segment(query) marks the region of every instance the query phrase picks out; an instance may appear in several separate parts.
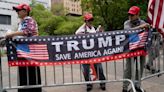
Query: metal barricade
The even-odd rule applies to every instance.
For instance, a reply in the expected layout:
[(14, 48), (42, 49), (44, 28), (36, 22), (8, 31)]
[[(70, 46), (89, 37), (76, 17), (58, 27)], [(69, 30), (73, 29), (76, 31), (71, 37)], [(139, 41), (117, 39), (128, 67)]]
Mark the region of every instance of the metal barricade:
[[(18, 67), (9, 67), (7, 61), (7, 57), (5, 56), (1, 56), (0, 67), (0, 92), (9, 91), (13, 92), (17, 92), (17, 89), (33, 88), (42, 87), (42, 88), (49, 87), (68, 86), (77, 85), (82, 85), (90, 83), (96, 84), (99, 83), (106, 83), (108, 84), (118, 82), (123, 83), (121, 82), (126, 81), (130, 82), (133, 92), (136, 92), (134, 85), (135, 69), (133, 71), (133, 76), (132, 80), (128, 79), (123, 79), (124, 71), (123, 71), (125, 68), (125, 60), (121, 60), (106, 62), (102, 63), (105, 76), (106, 76), (106, 80), (100, 81), (98, 80), (94, 81), (90, 81), (86, 82), (83, 77), (82, 70), (82, 68), (80, 64), (69, 65), (47, 66), (40, 66), (41, 74), (41, 86), (40, 84), (36, 85), (18, 86), (19, 80), (18, 71)], [(157, 33), (153, 35), (153, 39), (152, 48), (154, 48), (158, 49), (159, 55), (152, 59), (154, 60), (151, 61), (154, 61), (152, 65), (154, 66), (155, 72), (153, 72), (153, 74), (149, 72), (147, 72), (146, 67), (143, 76), (141, 79), (141, 82), (149, 78), (156, 76), (158, 76), (164, 73), (164, 52), (164, 48), (162, 48), (164, 45), (163, 40), (159, 34)], [(146, 57), (147, 61), (152, 57), (150, 54), (150, 53), (154, 53), (151, 51), (148, 56)], [(120, 83), (119, 88), (116, 92), (120, 92), (122, 89), (122, 83), (121, 85)], [(4, 48), (1, 48), (1, 52), (3, 49)], [(135, 64), (135, 62), (132, 63)], [(108, 91), (108, 86), (107, 89)], [(110, 88), (109, 91), (111, 90)], [(111, 91), (114, 92), (116, 91)]]
[(162, 36), (157, 32), (153, 32), (152, 37), (152, 42), (151, 42), (152, 44), (148, 50), (147, 61), (145, 65), (145, 70), (144, 75), (141, 80), (143, 81), (144, 80), (148, 79), (152, 77), (158, 76), (159, 78), (163, 73), (164, 75), (164, 47), (163, 49), (164, 45), (164, 40)]
[[(137, 92), (136, 91), (133, 83), (134, 82), (128, 79), (123, 79), (123, 71), (125, 67), (124, 62), (125, 64), (124, 60), (120, 60), (116, 61), (106, 62), (102, 63), (105, 76), (106, 76), (106, 80), (100, 81), (99, 80), (93, 81), (88, 81), (86, 82), (83, 77), (81, 65), (76, 64), (74, 65), (69, 65), (51, 66), (40, 66), (41, 74), (41, 81), (42, 79), (41, 85), (36, 85), (18, 86), (19, 83), (18, 68), (19, 67), (9, 67), (7, 62), (7, 58), (8, 57), (5, 56), (1, 57), (1, 71), (0, 73), (1, 89), (0, 91), (2, 92), (6, 91), (17, 92), (17, 89), (33, 88), (42, 87), (42, 88), (49, 87), (67, 86), (78, 85), (82, 85), (86, 84), (91, 83), (95, 84), (100, 83), (121, 83), (119, 88), (121, 88), (118, 90), (122, 90), (122, 83), (123, 81), (127, 81), (130, 82), (133, 92)], [(84, 88), (83, 90), (85, 91), (86, 89)], [(47, 92), (49, 92), (48, 90)], [(1, 50), (2, 52), (2, 49)]]

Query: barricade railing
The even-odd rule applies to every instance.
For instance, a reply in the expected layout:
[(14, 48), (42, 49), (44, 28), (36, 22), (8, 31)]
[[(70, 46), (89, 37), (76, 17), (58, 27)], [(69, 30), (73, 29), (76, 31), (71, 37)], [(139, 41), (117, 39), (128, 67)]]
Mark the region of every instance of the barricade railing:
[[(24, 89), (29, 88), (48, 87), (66, 86), (77, 85), (82, 85), (90, 83), (96, 84), (99, 83), (106, 83), (121, 82), (126, 81), (130, 82), (133, 92), (137, 92), (136, 91), (133, 83), (134, 82), (128, 79), (123, 79), (123, 71), (125, 67), (124, 62), (124, 60), (114, 61), (102, 63), (104, 72), (105, 77), (106, 75), (106, 80), (104, 80), (98, 81), (100, 80), (92, 81), (88, 81), (86, 82), (83, 77), (82, 68), (82, 66), (77, 64), (71, 65), (45, 66), (40, 66), (41, 76), (41, 84), (36, 85), (18, 86), (19, 82), (18, 69), (18, 67), (9, 67), (7, 63), (7, 58), (8, 57), (5, 56), (1, 57), (2, 62), (1, 63), (1, 70), (0, 74), (1, 80), (1, 92), (3, 92), (7, 90)], [(121, 88), (120, 90), (122, 90)], [(1, 50), (2, 52), (2, 49)]]
[[(80, 64), (68, 65), (48, 66), (40, 66), (41, 76), (41, 84), (36, 85), (18, 86), (19, 82), (18, 69), (18, 67), (9, 67), (7, 61), (7, 57), (1, 55), (0, 70), (0, 91), (3, 92), (7, 90), (22, 89), (28, 88), (47, 87), (67, 86), (76, 85), (82, 85), (90, 83), (96, 84), (94, 83), (104, 83), (121, 82), (126, 81), (130, 82), (133, 92), (136, 92), (134, 85), (134, 78), (131, 80), (127, 79), (123, 79), (124, 71), (123, 71), (125, 68), (125, 58), (124, 60), (120, 60), (107, 62), (102, 63), (105, 76), (106, 76), (106, 80), (100, 81), (99, 80), (93, 81), (87, 81), (87, 83), (84, 79), (82, 71), (82, 68)], [(153, 61), (152, 65), (154, 68), (154, 70), (150, 72), (149, 73), (145, 66), (145, 70), (143, 76), (141, 80), (143, 81), (144, 80), (155, 76), (159, 76), (163, 74), (164, 72), (164, 48), (162, 48), (164, 45), (162, 37), (158, 33), (154, 33), (153, 36), (152, 40), (153, 40), (150, 52), (147, 53), (150, 54), (146, 57), (147, 63), (151, 56), (150, 53), (152, 53), (154, 54), (152, 50), (153, 50), (157, 51), (159, 54), (157, 57), (155, 54), (155, 58), (151, 59)], [(3, 49), (1, 46), (1, 53)], [(133, 74), (135, 78), (134, 71), (133, 73)], [(122, 90), (122, 86), (121, 89), (119, 90)], [(154, 49), (152, 49), (152, 48), (156, 48)], [(136, 69), (132, 70), (135, 71), (135, 70)], [(157, 49), (159, 50), (154, 50)]]
[(156, 76), (159, 77), (163, 74), (164, 74), (164, 47), (163, 49), (164, 45), (164, 40), (162, 36), (157, 32), (153, 32), (152, 37), (152, 42), (151, 42), (152, 44), (148, 50), (147, 60), (145, 61), (147, 61), (145, 65), (145, 71), (143, 75), (144, 75), (141, 80), (142, 80), (142, 81)]

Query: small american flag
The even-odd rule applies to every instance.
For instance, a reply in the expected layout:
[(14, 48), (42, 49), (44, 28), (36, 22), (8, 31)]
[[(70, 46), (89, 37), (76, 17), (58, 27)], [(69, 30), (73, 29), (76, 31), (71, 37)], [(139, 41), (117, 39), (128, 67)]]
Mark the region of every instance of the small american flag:
[(91, 77), (90, 75), (92, 81), (95, 81), (97, 79), (97, 75), (96, 70), (94, 66), (94, 64), (90, 64), (90, 73)]
[(134, 34), (130, 34), (129, 37), (129, 49), (132, 50), (142, 47), (144, 47), (147, 40), (148, 34), (148, 32), (143, 32), (141, 33), (137, 34), (139, 33)]
[(47, 45), (43, 44), (28, 44), (30, 45), (26, 44), (17, 44), (17, 54), (18, 58), (27, 58), (39, 60), (48, 60), (49, 58), (47, 47)]

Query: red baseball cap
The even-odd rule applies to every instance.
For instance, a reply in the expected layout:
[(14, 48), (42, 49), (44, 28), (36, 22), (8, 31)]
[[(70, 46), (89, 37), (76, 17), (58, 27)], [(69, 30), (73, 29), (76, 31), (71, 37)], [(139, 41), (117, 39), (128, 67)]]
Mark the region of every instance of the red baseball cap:
[(25, 4), (20, 4), (18, 5), (13, 7), (13, 10), (20, 11), (18, 10), (23, 10), (24, 9), (29, 12), (31, 11), (31, 7), (29, 5)]
[(135, 15), (139, 13), (140, 12), (140, 8), (137, 6), (133, 6), (129, 9), (128, 14), (130, 14)]
[(89, 20), (93, 20), (93, 15), (90, 13), (86, 13), (84, 16), (84, 20), (88, 21)]

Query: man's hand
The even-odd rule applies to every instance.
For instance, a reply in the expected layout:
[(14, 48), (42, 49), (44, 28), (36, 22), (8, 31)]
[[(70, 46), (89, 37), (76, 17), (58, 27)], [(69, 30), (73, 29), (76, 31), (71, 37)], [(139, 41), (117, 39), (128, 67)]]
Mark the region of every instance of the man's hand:
[(6, 34), (5, 38), (12, 38), (14, 36), (13, 33), (9, 33), (11, 34)]
[(139, 28), (147, 28), (151, 26), (147, 23), (145, 23), (141, 25), (140, 24)]
[(11, 38), (15, 36), (24, 36), (24, 33), (19, 31), (15, 31), (17, 32), (11, 32), (13, 33), (6, 34), (5, 38)]
[(142, 24), (136, 27), (132, 28), (129, 29), (138, 29), (147, 28), (151, 26), (147, 23), (143, 23), (145, 24)]
[(104, 32), (104, 28), (100, 25), (99, 25), (96, 31), (99, 32)]
[(77, 33), (77, 35), (83, 34), (87, 34), (84, 32), (81, 32)]

